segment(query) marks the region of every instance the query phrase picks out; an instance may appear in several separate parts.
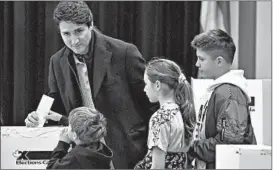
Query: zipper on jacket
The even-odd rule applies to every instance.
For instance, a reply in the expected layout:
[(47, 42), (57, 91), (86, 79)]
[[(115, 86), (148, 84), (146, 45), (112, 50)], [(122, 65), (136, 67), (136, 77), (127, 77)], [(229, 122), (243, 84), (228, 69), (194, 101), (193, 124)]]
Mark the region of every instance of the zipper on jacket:
[(221, 136), (220, 140), (223, 142), (224, 141), (224, 137), (226, 125), (226, 118), (222, 118), (222, 124), (221, 122), (222, 125)]

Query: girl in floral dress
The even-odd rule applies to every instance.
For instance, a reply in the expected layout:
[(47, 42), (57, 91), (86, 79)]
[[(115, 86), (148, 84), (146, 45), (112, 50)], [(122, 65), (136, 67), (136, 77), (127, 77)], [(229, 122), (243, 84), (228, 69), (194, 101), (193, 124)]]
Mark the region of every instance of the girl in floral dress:
[(196, 120), (195, 113), (192, 90), (190, 85), (187, 81), (179, 66), (175, 62), (165, 59), (154, 59), (147, 64), (144, 75), (145, 86), (144, 90), (151, 103), (159, 102), (161, 108), (155, 112), (150, 119), (149, 126), (149, 132), (147, 144), (148, 146), (148, 151), (144, 159), (140, 161), (136, 164), (135, 169), (183, 169), (188, 168), (187, 154), (186, 153), (189, 147), (189, 144), (192, 138), (192, 135)]

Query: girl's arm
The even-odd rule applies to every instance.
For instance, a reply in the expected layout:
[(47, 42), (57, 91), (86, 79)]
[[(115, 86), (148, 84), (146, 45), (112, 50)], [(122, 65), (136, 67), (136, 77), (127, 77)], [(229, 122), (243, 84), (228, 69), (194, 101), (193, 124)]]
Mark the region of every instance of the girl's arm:
[(153, 146), (152, 153), (152, 165), (151, 169), (165, 169), (165, 159), (166, 153), (158, 147), (156, 145), (154, 148)]

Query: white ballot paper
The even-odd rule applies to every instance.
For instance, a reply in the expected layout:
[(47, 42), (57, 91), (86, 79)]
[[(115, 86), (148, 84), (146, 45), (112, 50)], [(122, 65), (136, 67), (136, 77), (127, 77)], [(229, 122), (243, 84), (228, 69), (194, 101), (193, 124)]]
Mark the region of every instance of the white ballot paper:
[(53, 103), (54, 99), (46, 95), (43, 95), (36, 111), (38, 115), (39, 119), (39, 123), (38, 127), (43, 127), (46, 120), (44, 117), (45, 116), (48, 114)]

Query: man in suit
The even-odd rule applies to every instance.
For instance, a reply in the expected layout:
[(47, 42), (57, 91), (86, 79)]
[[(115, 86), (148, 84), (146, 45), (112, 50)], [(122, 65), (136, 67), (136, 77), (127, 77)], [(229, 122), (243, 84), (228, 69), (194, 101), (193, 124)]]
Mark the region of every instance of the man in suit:
[[(148, 121), (154, 110), (143, 90), (144, 88), (143, 76), (145, 67), (145, 61), (135, 45), (101, 34), (98, 30), (93, 27), (93, 17), (91, 11), (86, 3), (81, 1), (73, 2), (63, 1), (58, 4), (54, 11), (54, 19), (59, 29), (62, 38), (66, 46), (61, 49), (51, 57), (49, 67), (49, 75), (48, 79), (49, 89), (49, 95), (55, 99), (51, 110), (46, 117), (50, 124), (68, 125), (67, 114), (73, 109), (77, 107), (84, 106), (96, 109), (103, 113), (107, 120), (107, 135), (105, 139), (106, 143), (112, 149), (114, 154), (113, 161), (115, 168), (132, 168), (145, 154), (145, 147)], [(36, 127), (38, 123), (37, 113), (34, 111), (29, 114), (25, 121), (27, 127)]]

